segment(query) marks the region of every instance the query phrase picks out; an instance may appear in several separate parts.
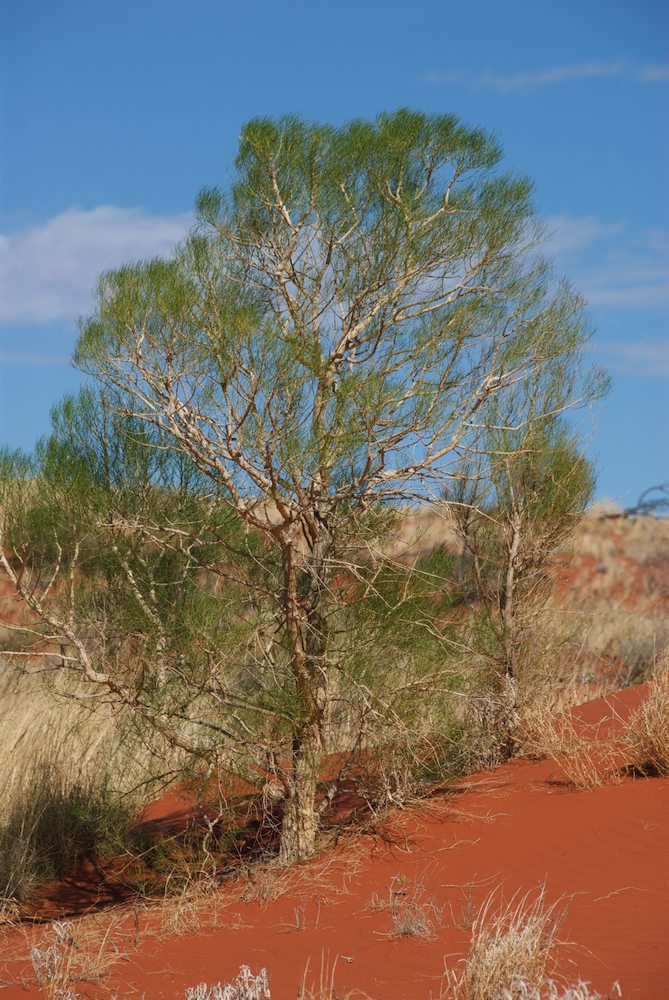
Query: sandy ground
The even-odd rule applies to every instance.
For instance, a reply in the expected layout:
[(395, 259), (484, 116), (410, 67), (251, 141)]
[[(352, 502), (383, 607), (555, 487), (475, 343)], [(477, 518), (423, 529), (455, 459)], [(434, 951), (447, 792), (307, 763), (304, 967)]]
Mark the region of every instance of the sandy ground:
[[(494, 889), (500, 900), (545, 888), (545, 898), (562, 916), (556, 973), (568, 981), (584, 978), (604, 993), (618, 980), (626, 1000), (669, 1000), (669, 778), (630, 778), (586, 792), (568, 789), (555, 763), (513, 759), (502, 767), (440, 790), (418, 808), (394, 814), (376, 833), (341, 843), (314, 861), (282, 871), (266, 866), (221, 888), (197, 914), (183, 903), (156, 908), (128, 904), (75, 922), (73, 937), (79, 947), (64, 946), (72, 961), (71, 975), (101, 973), (93, 982), (72, 983), (81, 996), (168, 998), (183, 997), (186, 986), (232, 980), (242, 963), (269, 973), (272, 1000), (294, 1000), (307, 968), (306, 982), (318, 984), (321, 968), (335, 968), (336, 997), (368, 995), (373, 1000), (437, 1000), (441, 995), (444, 969), (455, 967), (467, 950), (472, 917), (483, 899)], [(7, 929), (1, 944), (4, 961), (0, 974), (6, 1000), (50, 995), (29, 983), (27, 949), (36, 943), (42, 950), (53, 937), (50, 926)], [(625, 716), (644, 694), (636, 687), (604, 702), (592, 703), (577, 712), (587, 723)], [(432, 927), (427, 939), (395, 936), (393, 917), (413, 895)], [(164, 810), (178, 811), (174, 798), (165, 798)]]

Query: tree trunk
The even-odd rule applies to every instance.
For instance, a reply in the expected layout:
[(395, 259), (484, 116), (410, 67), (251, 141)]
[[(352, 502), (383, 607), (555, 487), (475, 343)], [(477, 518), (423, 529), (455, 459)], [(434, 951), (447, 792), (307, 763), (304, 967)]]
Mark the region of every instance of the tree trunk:
[(502, 714), (501, 723), (504, 730), (504, 736), (500, 752), (505, 760), (512, 757), (518, 748), (514, 733), (517, 724), (518, 690), (516, 656), (516, 631), (514, 591), (516, 579), (516, 565), (521, 539), (521, 515), (515, 514), (512, 524), (512, 535), (507, 554), (506, 575), (501, 597), (500, 607), (503, 626), (504, 658), (504, 676), (502, 682)]
[(507, 682), (516, 680), (515, 643), (515, 624), (514, 615), (515, 611), (514, 592), (515, 584), (516, 562), (520, 546), (521, 535), (520, 530), (520, 517), (515, 515), (512, 526), (512, 537), (507, 553), (507, 564), (504, 584), (501, 597), (501, 613), (503, 625), (505, 664), (505, 678)]
[(327, 628), (321, 605), (327, 582), (327, 537), (320, 536), (310, 539), (306, 565), (293, 541), (283, 549), (284, 569), (284, 612), (296, 698), (292, 748), (290, 767), (285, 783), (286, 787), (279, 854), (280, 861), (285, 864), (305, 859), (314, 854), (318, 824), (318, 811), (316, 807), (317, 786), (324, 746), (324, 721), (327, 705), (327, 686), (325, 664), (327, 645)]
[(292, 758), (292, 771), (289, 791), (284, 801), (279, 854), (279, 862), (286, 865), (309, 858), (314, 854), (318, 824), (318, 815), (316, 807), (317, 782), (321, 756), (319, 731), (316, 726), (312, 725), (294, 742)]

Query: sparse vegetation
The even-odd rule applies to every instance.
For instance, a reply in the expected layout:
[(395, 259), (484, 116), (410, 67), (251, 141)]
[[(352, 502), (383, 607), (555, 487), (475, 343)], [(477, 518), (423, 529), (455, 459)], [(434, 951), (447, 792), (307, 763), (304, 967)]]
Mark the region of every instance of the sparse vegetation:
[(443, 914), (443, 907), (439, 906), (433, 896), (429, 896), (422, 880), (413, 881), (397, 876), (390, 887), (390, 910), (392, 921), (392, 935), (399, 938), (413, 938), (430, 939), (441, 925)]
[(436, 898), (432, 895), (428, 894), (424, 880), (420, 879), (413, 880), (401, 874), (395, 876), (388, 887), (387, 893), (382, 896), (375, 892), (372, 896), (369, 907), (372, 912), (388, 912), (391, 918), (392, 926), (389, 936), (400, 938), (417, 938), (429, 941), (442, 925), (444, 906), (438, 904)]
[(373, 1000), (356, 990), (353, 994), (342, 994), (336, 986), (336, 974), (339, 955), (332, 961), (328, 953), (321, 953), (320, 967), (317, 980), (310, 976), (310, 962), (307, 962), (297, 994), (297, 1000), (346, 1000), (350, 997), (355, 997), (359, 1000)]
[(632, 517), (621, 520), (611, 519), (605, 510), (595, 509), (584, 521), (577, 533), (574, 549), (570, 552), (557, 554), (554, 569), (558, 581), (565, 575), (569, 583), (563, 591), (560, 587), (556, 603), (564, 617), (573, 622), (573, 655), (584, 676), (583, 691), (607, 684), (609, 691), (644, 681), (653, 675), (669, 647), (669, 626), (666, 610), (669, 597), (669, 518)]
[(566, 914), (566, 908), (558, 901), (548, 906), (543, 886), (535, 897), (530, 894), (515, 897), (506, 905), (501, 904), (498, 890), (491, 892), (478, 909), (471, 925), (471, 938), (468, 956), (460, 962), (460, 968), (450, 968), (445, 974), (440, 1000), (615, 1000), (623, 995), (617, 981), (605, 996), (594, 990), (583, 980), (563, 986), (555, 978), (554, 970), (559, 928)]
[(115, 928), (112, 921), (101, 929), (93, 927), (85, 928), (72, 921), (65, 920), (52, 922), (30, 949), (30, 961), (41, 995), (47, 1000), (77, 1000), (80, 996), (79, 990), (91, 985), (98, 987), (104, 980), (122, 953), (119, 947), (120, 940), (115, 940)]
[[(638, 544), (647, 592), (638, 593), (638, 577), (612, 586), (615, 547), (598, 522), (577, 553), (614, 594), (608, 606), (584, 609), (569, 588), (569, 552), (595, 483), (568, 411), (605, 393), (606, 377), (582, 366), (589, 330), (581, 299), (536, 256), (541, 234), (527, 180), (499, 174), (496, 141), (450, 117), (400, 112), (335, 128), (288, 117), (245, 125), (230, 191), (204, 190), (197, 201), (197, 225), (170, 259), (130, 265), (101, 277), (95, 313), (82, 322), (75, 361), (90, 378), (84, 391), (53, 408), (51, 433), (31, 454), (0, 452), (1, 690), (0, 807), (0, 907), (8, 923), (41, 884), (111, 857), (124, 864), (136, 893), (164, 889), (156, 933), (196, 934), (219, 916), (209, 899), (230, 873), (247, 876), (238, 899), (265, 904), (294, 888), (295, 868), (364, 815), (380, 837), (387, 810), (412, 804), (427, 790), (441, 795), (445, 780), (518, 754), (553, 759), (570, 787), (589, 790), (627, 774), (669, 775), (669, 671), (661, 669), (669, 642), (664, 569), (669, 535), (656, 551), (637, 515), (667, 502), (645, 498), (622, 518)], [(445, 974), (443, 1000), (605, 1000), (584, 982), (559, 986), (553, 962), (561, 909), (543, 894), (474, 902), (488, 877), (467, 884), (450, 924), (472, 938), (469, 955)], [(76, 1000), (77, 983), (96, 981), (108, 963), (104, 936), (92, 963), (75, 924), (60, 921), (34, 943), (29, 956), (40, 988), (49, 1000)], [(370, 907), (383, 913), (379, 934), (426, 947), (444, 931), (446, 908), (409, 866)], [(561, 710), (587, 692), (650, 677), (649, 694), (622, 734), (603, 734)], [(178, 779), (196, 803), (177, 832), (158, 843), (141, 840), (137, 815), (156, 787)], [(233, 983), (191, 986), (185, 1000), (270, 1000), (269, 975), (242, 965)], [(285, 930), (304, 940), (323, 930), (320, 897), (305, 891)], [(334, 963), (322, 956), (319, 982), (303, 977), (299, 1000), (338, 1000)], [(410, 518), (428, 526), (429, 541), (408, 544)], [(303, 880), (322, 884), (305, 863)]]

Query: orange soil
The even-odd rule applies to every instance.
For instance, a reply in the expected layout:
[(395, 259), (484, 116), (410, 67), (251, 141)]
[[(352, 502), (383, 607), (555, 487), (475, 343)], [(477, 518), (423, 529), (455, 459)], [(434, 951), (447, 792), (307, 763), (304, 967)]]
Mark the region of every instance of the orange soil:
[[(567, 911), (557, 934), (565, 944), (559, 948), (557, 973), (569, 982), (582, 977), (603, 993), (618, 979), (625, 1000), (667, 1000), (669, 996), (669, 954), (666, 938), (669, 917), (669, 779), (628, 779), (590, 791), (568, 790), (555, 763), (514, 760), (497, 769), (440, 790), (418, 808), (393, 815), (382, 830), (335, 847), (320, 858), (287, 871), (258, 867), (249, 878), (230, 881), (216, 895), (217, 915), (202, 913), (203, 924), (193, 933), (167, 937), (159, 928), (166, 911), (117, 908), (107, 947), (120, 949), (108, 976), (93, 985), (73, 984), (80, 995), (182, 999), (186, 986), (232, 980), (242, 963), (268, 969), (273, 1000), (294, 1000), (308, 961), (308, 980), (317, 983), (323, 957), (336, 960), (337, 997), (355, 989), (375, 1000), (426, 1000), (439, 997), (444, 966), (454, 967), (468, 949), (467, 895), (476, 907), (493, 888), (507, 899), (545, 884), (548, 903), (561, 899)], [(389, 904), (391, 887), (410, 890), (418, 881), (424, 886), (422, 899), (445, 909), (431, 940), (395, 938)], [(46, 928), (10, 929), (2, 943), (7, 962), (0, 975), (6, 984), (5, 1000), (40, 996), (38, 987), (19, 985), (19, 974), (26, 971), (27, 944), (45, 938)], [(644, 693), (638, 687), (577, 711), (585, 723), (626, 716)], [(109, 912), (76, 924), (75, 940), (88, 921), (112, 920)], [(162, 802), (176, 814), (177, 801)]]

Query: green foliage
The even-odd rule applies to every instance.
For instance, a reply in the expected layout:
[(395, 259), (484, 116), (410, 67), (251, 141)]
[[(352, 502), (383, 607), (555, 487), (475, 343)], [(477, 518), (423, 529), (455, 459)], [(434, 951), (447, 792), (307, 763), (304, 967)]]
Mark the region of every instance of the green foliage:
[[(76, 356), (79, 364), (121, 391), (143, 392), (135, 412), (179, 441), (206, 475), (214, 471), (206, 452), (213, 450), (241, 490), (261, 493), (269, 440), (272, 448), (273, 489), (292, 501), (316, 474), (328, 494), (349, 490), (362, 477), (367, 484), (405, 447), (427, 435), (435, 452), (452, 437), (478, 371), (484, 378), (497, 330), (507, 327), (493, 371), (517, 370), (535, 355), (539, 338), (544, 358), (567, 350), (566, 312), (571, 309), (571, 331), (576, 338), (583, 327), (579, 300), (564, 286), (553, 298), (542, 267), (528, 264), (527, 248), (539, 233), (528, 181), (495, 172), (501, 151), (491, 138), (451, 117), (402, 111), (369, 122), (355, 121), (338, 129), (293, 118), (255, 120), (243, 128), (231, 191), (204, 190), (197, 201), (200, 225), (174, 259), (126, 267), (101, 278), (97, 316), (83, 323)], [(225, 425), (229, 408), (243, 413), (235, 423), (235, 441), (245, 455), (241, 479), (214, 429)], [(198, 449), (185, 424), (188, 412), (202, 436)], [(442, 273), (451, 285), (433, 295)]]

